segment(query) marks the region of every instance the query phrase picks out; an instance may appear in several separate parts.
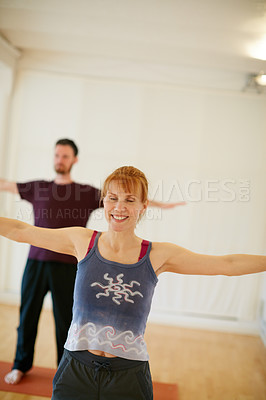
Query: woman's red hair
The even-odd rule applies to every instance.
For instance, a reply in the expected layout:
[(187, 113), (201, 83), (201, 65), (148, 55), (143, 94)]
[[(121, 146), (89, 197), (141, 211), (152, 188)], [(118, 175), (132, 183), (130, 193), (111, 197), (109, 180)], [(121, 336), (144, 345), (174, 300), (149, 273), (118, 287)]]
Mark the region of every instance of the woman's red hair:
[(141, 194), (141, 200), (143, 203), (147, 201), (148, 197), (148, 182), (146, 177), (143, 172), (136, 168), (132, 166), (122, 166), (109, 175), (104, 182), (101, 194), (102, 200), (106, 196), (109, 186), (112, 181), (118, 181), (121, 185), (124, 191), (131, 193), (136, 193), (140, 188)]

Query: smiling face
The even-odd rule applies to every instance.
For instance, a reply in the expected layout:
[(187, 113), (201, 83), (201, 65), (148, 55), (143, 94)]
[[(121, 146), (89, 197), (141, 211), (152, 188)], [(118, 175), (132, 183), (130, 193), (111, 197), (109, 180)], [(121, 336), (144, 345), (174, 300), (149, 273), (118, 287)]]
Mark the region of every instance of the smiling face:
[(142, 198), (141, 187), (139, 185), (130, 191), (126, 190), (121, 183), (117, 180), (112, 180), (109, 184), (107, 192), (104, 198), (104, 202), (105, 216), (110, 228), (116, 232), (122, 232), (120, 231), (130, 230), (134, 231), (136, 224), (141, 216), (144, 212), (147, 207), (147, 201), (143, 203)]
[(67, 145), (56, 145), (55, 149), (54, 160), (54, 168), (56, 172), (56, 173), (64, 175), (70, 173), (72, 166), (77, 162), (77, 158), (74, 153), (74, 151), (71, 146)]

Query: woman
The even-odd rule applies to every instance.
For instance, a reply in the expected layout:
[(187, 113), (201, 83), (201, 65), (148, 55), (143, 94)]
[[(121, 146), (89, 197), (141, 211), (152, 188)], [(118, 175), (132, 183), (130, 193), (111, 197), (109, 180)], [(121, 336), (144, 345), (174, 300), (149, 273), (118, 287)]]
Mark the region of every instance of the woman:
[(102, 192), (105, 214), (108, 224), (108, 232), (98, 233), (85, 228), (42, 229), (18, 221), (0, 218), (0, 234), (11, 239), (55, 251), (76, 256), (79, 262), (74, 295), (73, 317), (65, 347), (65, 351), (53, 381), (53, 393), (52, 400), (83, 399), (119, 400), (132, 399), (153, 399), (152, 386), (146, 346), (143, 336), (154, 290), (159, 274), (166, 271), (185, 274), (214, 275), (239, 275), (266, 271), (266, 256), (240, 255), (214, 256), (199, 255), (171, 243), (150, 243), (137, 237), (134, 232), (137, 223), (147, 208), (148, 185), (145, 175), (135, 167), (120, 167), (105, 180)]

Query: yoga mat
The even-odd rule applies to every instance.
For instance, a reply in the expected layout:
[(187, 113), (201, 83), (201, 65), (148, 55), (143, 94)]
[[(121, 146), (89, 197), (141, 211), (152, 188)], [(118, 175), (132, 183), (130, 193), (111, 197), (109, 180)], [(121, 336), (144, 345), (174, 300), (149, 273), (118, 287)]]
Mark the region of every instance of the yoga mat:
[[(54, 369), (45, 368), (39, 367), (34, 367), (24, 376), (22, 380), (19, 384), (15, 385), (6, 384), (4, 380), (4, 376), (11, 370), (11, 363), (3, 362), (0, 361), (0, 391), (11, 392), (40, 396), (51, 398), (52, 392), (52, 382), (55, 371)], [(177, 384), (169, 384), (165, 383), (153, 382), (154, 392), (154, 400), (178, 400)]]

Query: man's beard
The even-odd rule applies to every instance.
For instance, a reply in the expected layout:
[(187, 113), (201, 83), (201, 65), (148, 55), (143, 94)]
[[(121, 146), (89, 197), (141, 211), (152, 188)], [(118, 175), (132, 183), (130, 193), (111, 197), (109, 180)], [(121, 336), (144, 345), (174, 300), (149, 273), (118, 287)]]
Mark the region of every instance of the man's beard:
[(58, 165), (59, 166), (55, 165), (54, 168), (55, 172), (59, 174), (64, 175), (70, 173), (72, 166), (71, 164), (70, 168), (67, 169), (66, 167)]

